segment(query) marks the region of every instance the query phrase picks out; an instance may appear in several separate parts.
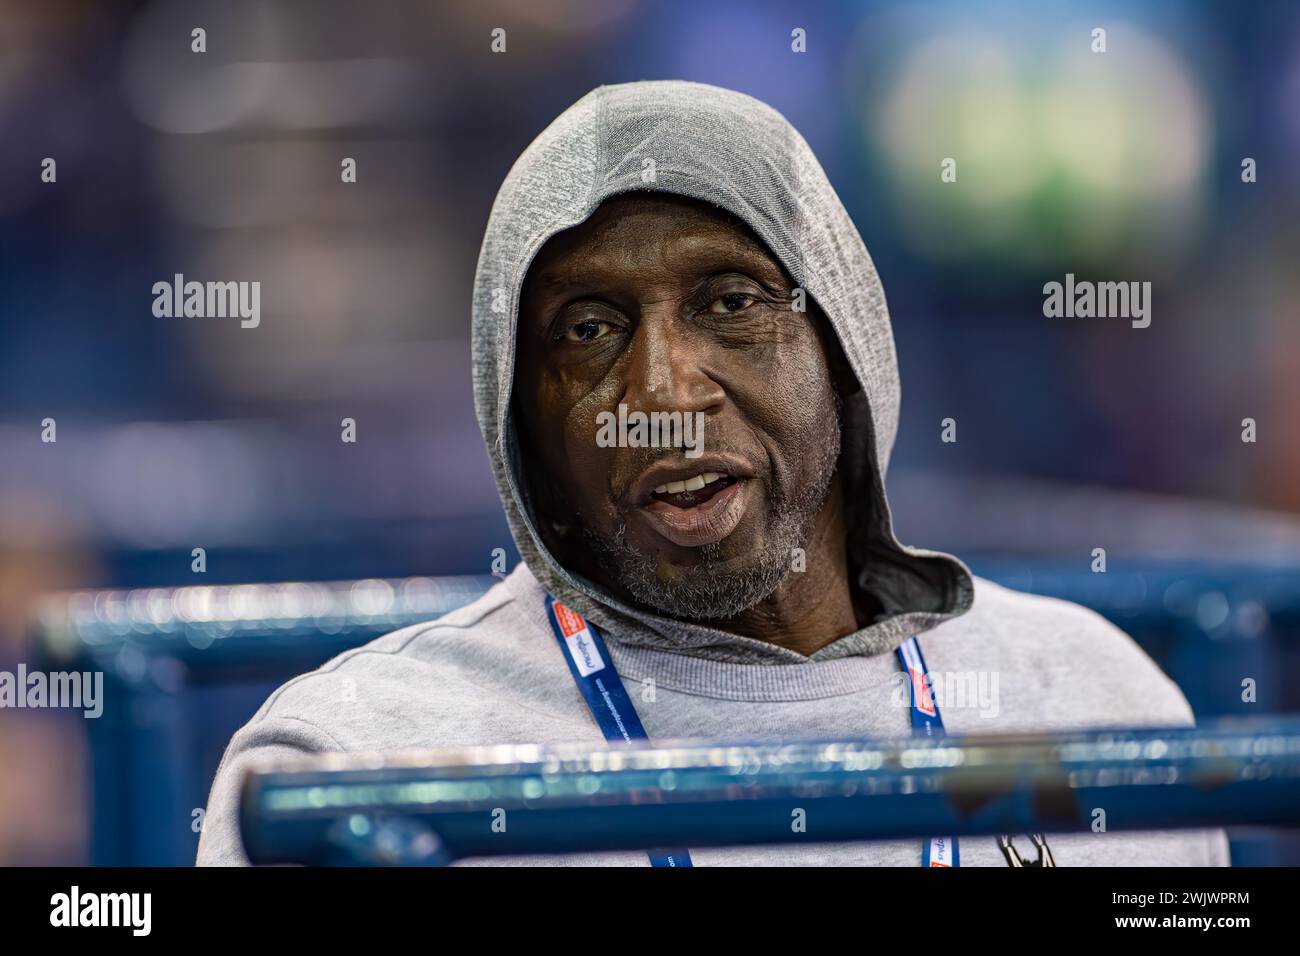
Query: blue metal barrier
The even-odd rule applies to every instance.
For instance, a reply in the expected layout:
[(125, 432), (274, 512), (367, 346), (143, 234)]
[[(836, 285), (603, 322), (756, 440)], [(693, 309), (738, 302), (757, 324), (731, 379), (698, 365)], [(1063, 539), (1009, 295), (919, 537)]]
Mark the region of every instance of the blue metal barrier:
[(103, 672), (106, 706), (100, 719), (77, 721), (86, 728), (91, 759), (89, 807), (92, 835), (90, 862), (96, 865), (192, 865), (197, 847), (200, 816), (221, 755), (231, 736), (282, 682), (391, 630), (438, 617), (479, 597), (496, 581), (490, 576), (470, 576), (328, 583), (300, 583), (83, 592), (51, 598), (38, 623), (38, 643), (51, 666)]
[[(484, 747), (422, 755), (320, 755), (272, 763), (247, 773), (240, 806), (244, 849), (254, 863), (355, 864), (443, 864), (463, 857), (647, 849), (665, 846), (715, 846), (920, 838), (938, 833), (954, 835), (1088, 831), (1095, 822), (1094, 808), (1105, 807), (1107, 831), (1171, 829), (1225, 825), (1294, 826), (1300, 823), (1300, 720), (1225, 721), (1200, 729), (1129, 729), (1055, 735), (753, 742), (693, 740), (594, 747), (589, 744)], [(797, 832), (790, 824), (793, 806), (816, 825)]]
[[(494, 582), (490, 577), (451, 577), (313, 584), (287, 584), (84, 592), (52, 601), (40, 624), (40, 645), (48, 659), (104, 672), (108, 707), (99, 721), (78, 721), (88, 732), (93, 790), (90, 799), (93, 864), (187, 865), (193, 861), (198, 836), (195, 812), (203, 808), (216, 767), (228, 739), (281, 683), (390, 630), (438, 616), (476, 598)], [(1013, 588), (1071, 600), (1097, 610), (1134, 636), (1183, 689), (1199, 717), (1300, 712), (1300, 682), (1283, 678), (1300, 673), (1300, 572), (1293, 569), (1152, 565), (1093, 575), (1084, 567), (987, 555), (970, 560), (975, 571)], [(1300, 864), (1299, 838), (1231, 831), (1235, 863)], [(1241, 674), (1258, 677), (1256, 702), (1242, 700)]]

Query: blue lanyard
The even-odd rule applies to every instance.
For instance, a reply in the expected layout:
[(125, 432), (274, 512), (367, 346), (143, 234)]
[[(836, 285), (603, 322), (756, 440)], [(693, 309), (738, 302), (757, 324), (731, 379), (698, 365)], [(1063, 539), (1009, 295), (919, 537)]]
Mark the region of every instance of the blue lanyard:
[[(597, 626), (588, 624), (583, 617), (548, 595), (545, 602), (553, 632), (563, 651), (571, 673), (589, 708), (606, 739), (613, 742), (647, 739), (647, 735), (623, 682), (617, 673)], [(688, 850), (653, 850), (648, 853), (651, 865), (658, 867), (693, 867)]]
[[(898, 646), (897, 654), (904, 671), (909, 679), (911, 699), (911, 722), (914, 735), (939, 738), (945, 735), (942, 719), (932, 693), (927, 668), (917, 639), (913, 636)], [(926, 867), (959, 867), (959, 847), (956, 837), (932, 837), (923, 844), (922, 865)]]
[[(546, 605), (551, 627), (577, 686), (606, 739), (614, 742), (647, 739), (647, 735), (623, 682), (617, 673), (598, 628), (571, 609), (547, 594)], [(898, 655), (911, 684), (911, 712), (913, 731), (928, 736), (944, 736), (943, 723), (925, 677), (927, 673), (918, 643), (914, 636), (898, 647)], [(922, 866), (960, 866), (956, 838), (936, 837), (927, 841), (923, 848)], [(648, 854), (652, 866), (693, 867), (689, 851), (682, 849), (653, 851)]]

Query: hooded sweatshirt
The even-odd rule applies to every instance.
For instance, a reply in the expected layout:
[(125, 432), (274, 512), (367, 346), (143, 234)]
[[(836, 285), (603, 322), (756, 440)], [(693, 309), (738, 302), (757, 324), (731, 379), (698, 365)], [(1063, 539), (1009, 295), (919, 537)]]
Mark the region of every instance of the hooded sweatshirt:
[[(908, 695), (894, 650), (911, 635), (919, 636), (948, 734), (1051, 732), (1110, 726), (1186, 726), (1194, 720), (1181, 691), (1127, 635), (1090, 610), (1061, 601), (1016, 593), (975, 577), (952, 556), (903, 546), (895, 537), (884, 481), (899, 417), (900, 389), (892, 332), (883, 289), (865, 245), (807, 143), (779, 113), (748, 96), (691, 82), (657, 81), (599, 87), (564, 112), (527, 148), (508, 174), (491, 211), (474, 284), (472, 347), (476, 412), (522, 564), (480, 599), (436, 621), (405, 628), (342, 655), (279, 688), (232, 739), (213, 784), (197, 856), (200, 864), (246, 864), (238, 830), (238, 789), (252, 761), (315, 752), (368, 752), (511, 743), (604, 741), (552, 634), (544, 605), (547, 592), (601, 626), (612, 659), (651, 738), (765, 739), (849, 736), (905, 736), (911, 732)], [(806, 657), (791, 649), (629, 606), (600, 584), (568, 569), (548, 550), (538, 529), (511, 401), (519, 298), (531, 262), (549, 238), (584, 221), (610, 196), (644, 189), (689, 197), (723, 209), (750, 227), (824, 313), (861, 388), (844, 397), (842, 475), (854, 582), (882, 608), (875, 620)], [(1227, 844), (1222, 830), (1048, 835), (1058, 865), (1227, 865)], [(920, 865), (921, 840), (832, 844), (811, 842), (804, 845), (691, 849), (695, 864)], [(463, 862), (649, 865), (645, 852), (497, 858)], [(962, 866), (1006, 866), (993, 837), (961, 839)]]

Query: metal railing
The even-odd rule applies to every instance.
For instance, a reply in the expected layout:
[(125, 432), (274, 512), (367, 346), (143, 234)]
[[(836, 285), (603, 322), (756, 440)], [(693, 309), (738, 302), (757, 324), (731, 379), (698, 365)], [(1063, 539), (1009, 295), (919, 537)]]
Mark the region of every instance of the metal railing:
[[(1107, 831), (1240, 825), (1289, 826), (1300, 824), (1300, 719), (1225, 721), (1201, 728), (1104, 730), (1056, 735), (755, 742), (685, 741), (592, 748), (591, 744), (502, 746), (400, 755), (322, 755), (255, 768), (246, 776), (240, 822), (245, 850), (254, 863), (355, 864), (441, 864), (463, 857), (817, 841), (857, 841), (948, 835), (1086, 831), (1103, 809)], [(790, 817), (796, 807), (807, 816), (807, 832), (795, 832)]]

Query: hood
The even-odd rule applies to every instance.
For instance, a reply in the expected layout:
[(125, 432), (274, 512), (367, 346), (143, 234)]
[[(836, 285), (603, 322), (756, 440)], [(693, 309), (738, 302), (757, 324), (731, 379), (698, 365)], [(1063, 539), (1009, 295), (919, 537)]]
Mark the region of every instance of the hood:
[[(788, 664), (891, 651), (903, 640), (968, 610), (974, 592), (968, 570), (951, 556), (902, 546), (895, 537), (885, 491), (885, 475), (898, 424), (900, 390), (893, 338), (883, 289), (865, 245), (806, 141), (779, 113), (749, 96), (706, 85), (677, 81), (651, 81), (598, 87), (568, 109), (534, 140), (512, 167), (493, 204), (478, 263), (473, 300), (472, 352), (476, 411), (515, 542), (530, 572), (553, 595), (604, 628), (607, 640), (730, 662)], [(872, 624), (825, 647), (809, 658), (787, 648), (629, 607), (599, 584), (562, 566), (545, 546), (529, 501), (511, 407), (518, 309), (525, 276), (536, 254), (551, 236), (583, 222), (611, 195), (644, 190), (677, 194), (719, 206), (749, 225), (825, 314), (862, 389), (845, 398), (841, 479), (850, 517), (849, 552), (857, 573), (856, 585), (871, 593), (885, 610)], [(646, 158), (654, 160), (654, 182), (642, 181)]]

